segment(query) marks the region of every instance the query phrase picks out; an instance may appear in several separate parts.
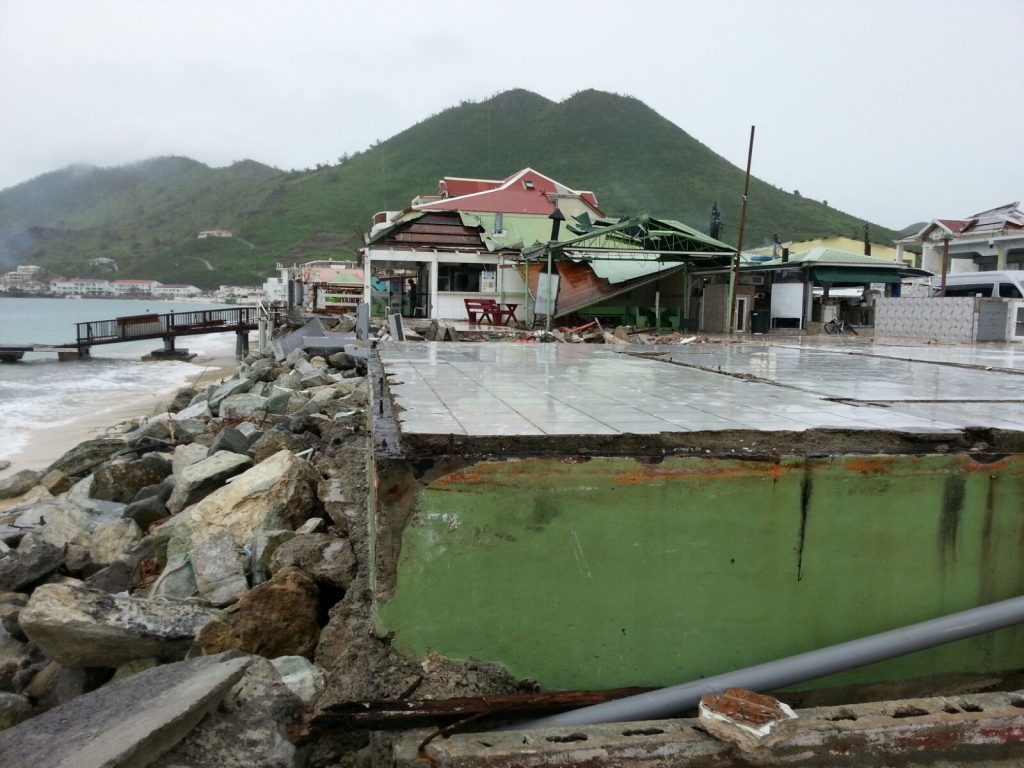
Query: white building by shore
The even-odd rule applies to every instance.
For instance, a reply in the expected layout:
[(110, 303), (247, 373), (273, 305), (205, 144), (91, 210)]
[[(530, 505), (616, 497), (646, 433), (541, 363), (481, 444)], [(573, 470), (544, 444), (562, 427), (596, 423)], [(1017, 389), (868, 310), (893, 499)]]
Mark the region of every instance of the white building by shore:
[(112, 293), (109, 281), (101, 279), (68, 278), (52, 280), (49, 285), (51, 293), (62, 295), (87, 295), (96, 296), (107, 295)]

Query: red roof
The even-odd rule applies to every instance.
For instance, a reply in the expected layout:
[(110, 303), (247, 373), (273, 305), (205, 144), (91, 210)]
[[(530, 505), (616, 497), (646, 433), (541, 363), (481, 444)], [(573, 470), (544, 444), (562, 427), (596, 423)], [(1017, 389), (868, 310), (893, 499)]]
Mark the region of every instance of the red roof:
[(446, 177), (439, 182), (438, 193), (444, 198), (455, 197), (493, 189), (499, 186), (504, 182), (496, 180), (470, 179), (455, 177)]
[(960, 234), (971, 222), (971, 220), (936, 219), (936, 221), (949, 230), (954, 234)]
[[(589, 191), (576, 191), (530, 168), (526, 168), (501, 181), (451, 178), (447, 177), (440, 182), (439, 189), (443, 195), (447, 191), (448, 197), (414, 206), (418, 210), (453, 210), (503, 213), (550, 214), (555, 208), (552, 198), (567, 196), (580, 198), (600, 213), (595, 194)], [(458, 192), (457, 196), (451, 196), (453, 191)]]

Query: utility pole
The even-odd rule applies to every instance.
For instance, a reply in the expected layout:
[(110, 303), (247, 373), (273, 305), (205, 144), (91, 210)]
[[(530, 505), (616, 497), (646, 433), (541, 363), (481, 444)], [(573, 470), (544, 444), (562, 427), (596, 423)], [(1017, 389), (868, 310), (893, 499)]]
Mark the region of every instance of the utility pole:
[(546, 331), (550, 332), (552, 325), (552, 319), (555, 307), (555, 298), (552, 281), (553, 254), (554, 248), (559, 236), (561, 222), (565, 220), (565, 216), (557, 206), (548, 218), (552, 220), (552, 224), (551, 235), (547, 250), (548, 301), (546, 325)]
[(755, 126), (751, 125), (744, 189), (741, 206), (740, 215), (737, 247), (734, 255), (729, 285), (728, 300), (729, 305), (728, 318), (728, 334), (735, 333), (736, 290), (738, 282), (739, 268), (743, 242), (745, 220), (748, 198), (753, 145), (755, 133)]

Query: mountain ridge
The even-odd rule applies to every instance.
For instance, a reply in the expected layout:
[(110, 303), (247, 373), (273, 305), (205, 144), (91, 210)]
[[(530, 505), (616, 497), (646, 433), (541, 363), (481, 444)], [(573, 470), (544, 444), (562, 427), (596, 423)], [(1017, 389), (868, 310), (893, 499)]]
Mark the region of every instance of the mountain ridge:
[[(0, 266), (37, 262), (53, 274), (91, 276), (89, 261), (103, 255), (118, 260), (120, 277), (144, 277), (211, 287), (219, 284), (260, 282), (276, 262), (295, 259), (351, 257), (376, 211), (404, 209), (415, 195), (433, 192), (442, 176), (459, 176), (500, 179), (529, 166), (574, 188), (593, 190), (602, 208), (611, 215), (650, 214), (679, 220), (705, 230), (712, 204), (717, 202), (726, 223), (721, 238), (735, 245), (743, 172), (637, 98), (587, 88), (558, 103), (524, 89), (512, 89), (478, 102), (467, 101), (428, 117), (365, 150), (304, 171), (285, 171), (248, 159), (215, 169), (191, 158), (171, 155), (106, 169), (77, 165), (54, 171), (0, 191)], [(784, 241), (836, 234), (860, 237), (865, 220), (782, 190), (752, 176), (744, 246), (765, 245), (776, 231)], [(244, 239), (197, 239), (198, 230), (228, 228)], [(872, 234), (881, 240), (897, 236), (894, 231), (871, 223)]]

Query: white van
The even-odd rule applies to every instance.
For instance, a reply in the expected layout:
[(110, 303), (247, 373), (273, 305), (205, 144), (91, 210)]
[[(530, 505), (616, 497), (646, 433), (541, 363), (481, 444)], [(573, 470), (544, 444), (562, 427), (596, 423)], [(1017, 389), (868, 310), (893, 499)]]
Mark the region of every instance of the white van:
[[(1007, 271), (981, 271), (947, 274), (945, 296), (950, 297), (976, 296), (1015, 299), (1024, 299), (1024, 270), (1011, 270)], [(935, 275), (931, 282), (933, 290), (937, 296), (941, 286), (941, 276)]]

